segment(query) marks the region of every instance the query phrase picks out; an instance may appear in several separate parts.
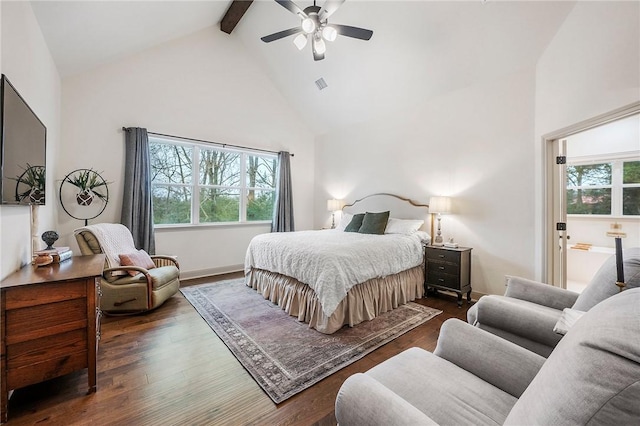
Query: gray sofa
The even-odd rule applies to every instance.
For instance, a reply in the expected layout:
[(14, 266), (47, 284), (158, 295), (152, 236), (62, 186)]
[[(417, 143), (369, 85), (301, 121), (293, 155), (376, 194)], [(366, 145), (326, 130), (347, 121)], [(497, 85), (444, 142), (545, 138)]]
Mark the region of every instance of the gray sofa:
[[(563, 336), (553, 331), (556, 323), (562, 314), (563, 309), (570, 308), (580, 311), (587, 311), (603, 300), (620, 292), (615, 284), (616, 278), (616, 256), (611, 256), (603, 265), (586, 288), (581, 294), (533, 281), (517, 277), (509, 277), (505, 296), (493, 295), (482, 296), (467, 312), (467, 319), (469, 323), (506, 339), (545, 357), (549, 355)], [(630, 248), (624, 250), (623, 256), (626, 287), (628, 289), (640, 286), (640, 248)]]
[(434, 354), (415, 347), (404, 351), (366, 372), (353, 375), (344, 382), (337, 396), (335, 408), (336, 418), (341, 426), (362, 425), (513, 425), (635, 425), (640, 424), (640, 304), (640, 289), (632, 289), (608, 298), (583, 315), (559, 343), (547, 359), (506, 340), (456, 319), (449, 319), (443, 325)]

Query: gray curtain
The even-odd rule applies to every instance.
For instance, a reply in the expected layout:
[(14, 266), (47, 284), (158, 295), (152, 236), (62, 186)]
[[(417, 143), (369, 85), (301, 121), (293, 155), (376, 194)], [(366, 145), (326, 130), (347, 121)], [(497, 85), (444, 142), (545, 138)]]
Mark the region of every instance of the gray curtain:
[(285, 232), (294, 231), (293, 197), (292, 192), (290, 161), (290, 156), (289, 152), (281, 151), (279, 154), (279, 176), (277, 188), (275, 205), (271, 231), (274, 232)]
[(143, 249), (150, 254), (155, 254), (155, 240), (153, 222), (153, 212), (151, 186), (150, 159), (148, 134), (145, 128), (125, 128), (125, 168), (124, 191), (121, 219), (121, 223), (129, 228), (132, 234), (135, 245), (138, 249)]

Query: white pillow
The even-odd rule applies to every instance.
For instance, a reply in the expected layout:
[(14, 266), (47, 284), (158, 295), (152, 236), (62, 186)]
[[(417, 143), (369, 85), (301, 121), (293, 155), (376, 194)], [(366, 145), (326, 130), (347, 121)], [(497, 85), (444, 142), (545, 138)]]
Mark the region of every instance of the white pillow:
[(415, 232), (415, 236), (416, 234), (419, 238), (420, 237), (422, 243), (429, 244), (431, 241), (431, 237), (427, 232), (423, 231), (419, 231)]
[(353, 217), (353, 215), (343, 211), (341, 217), (339, 224), (336, 226), (336, 230), (340, 231), (344, 231), (347, 226), (351, 221)]
[(409, 235), (414, 233), (424, 224), (424, 220), (405, 220), (401, 219), (389, 218), (387, 225), (385, 229), (385, 234), (404, 234)]

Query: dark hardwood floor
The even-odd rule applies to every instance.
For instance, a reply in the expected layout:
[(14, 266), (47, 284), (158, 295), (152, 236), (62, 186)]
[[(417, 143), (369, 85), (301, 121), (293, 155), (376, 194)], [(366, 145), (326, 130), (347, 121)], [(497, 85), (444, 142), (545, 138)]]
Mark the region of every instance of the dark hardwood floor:
[[(365, 371), (409, 347), (417, 346), (430, 350), (434, 350), (442, 321), (452, 317), (465, 319), (468, 304), (458, 309), (455, 297), (441, 293), (416, 302), (443, 310), (442, 314), (398, 338), (299, 394), (278, 405), (273, 403), (183, 296), (178, 293), (157, 310), (140, 315), (103, 318), (101, 338), (98, 355), (98, 391), (88, 396), (86, 370), (14, 391), (9, 403), (9, 425), (184, 425), (335, 425), (334, 404), (337, 391), (345, 379), (352, 374)], [(239, 277), (241, 273), (192, 281), (188, 285)]]

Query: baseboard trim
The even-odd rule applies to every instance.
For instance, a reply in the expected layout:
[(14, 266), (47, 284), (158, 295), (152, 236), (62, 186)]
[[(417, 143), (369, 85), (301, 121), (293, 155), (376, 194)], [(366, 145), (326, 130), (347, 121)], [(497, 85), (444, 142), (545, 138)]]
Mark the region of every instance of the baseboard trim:
[(181, 272), (180, 277), (180, 281), (186, 281), (213, 276), (226, 274), (231, 273), (240, 272), (244, 270), (244, 264), (237, 264), (221, 267), (204, 269), (192, 271)]

